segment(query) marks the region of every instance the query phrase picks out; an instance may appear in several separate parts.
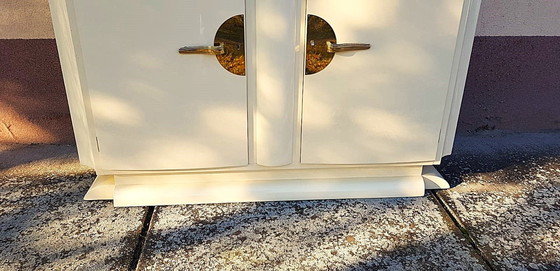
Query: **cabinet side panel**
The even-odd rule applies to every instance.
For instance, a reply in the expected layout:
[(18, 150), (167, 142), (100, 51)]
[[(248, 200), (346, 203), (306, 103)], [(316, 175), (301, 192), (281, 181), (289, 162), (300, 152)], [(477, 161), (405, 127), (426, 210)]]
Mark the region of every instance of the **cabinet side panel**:
[(466, 80), (474, 39), (481, 4), (481, 0), (472, 0), (469, 9), (467, 17), (466, 28), (464, 33), (463, 44), (459, 64), (457, 77), (451, 109), (449, 115), (449, 120), (446, 127), (446, 131), (443, 149), (443, 156), (451, 154), (458, 121), (461, 104), (465, 86)]
[(72, 122), (79, 158), (81, 163), (94, 168), (93, 150), (92, 139), (90, 135), (91, 133), (84, 103), (84, 98), (81, 84), (78, 72), (78, 67), (67, 7), (66, 2), (59, 0), (49, 0), (50, 7), (57, 45), (63, 73), (64, 81)]
[(471, 5), (472, 0), (465, 0), (461, 17), (461, 21), (459, 27), (456, 46), (453, 59), (453, 63), (451, 71), (451, 76), (449, 81), (448, 90), (441, 127), (441, 131), (439, 137), (439, 141), (436, 160), (433, 164), (439, 164), (441, 160), (446, 136), (448, 132), (447, 129), (450, 120), (451, 108), (453, 104), (453, 100), (455, 99), (456, 89), (455, 87), (457, 82), (458, 76), (458, 72), (462, 55), (468, 16)]

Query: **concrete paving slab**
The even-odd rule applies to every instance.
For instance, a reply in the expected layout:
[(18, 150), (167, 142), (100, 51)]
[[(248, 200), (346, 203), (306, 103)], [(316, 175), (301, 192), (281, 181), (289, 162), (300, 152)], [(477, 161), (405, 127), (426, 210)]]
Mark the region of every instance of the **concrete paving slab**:
[(470, 235), (485, 257), (496, 270), (560, 270), (560, 133), (532, 134), (511, 134), (489, 133), (485, 135), (458, 137), (454, 154), (443, 161), (440, 172), (454, 184), (454, 188), (437, 193), (444, 201), (458, 221)]
[(419, 270), (485, 270), (485, 265), (469, 247), (458, 230), (449, 220), (431, 196), (418, 198), (342, 200), (244, 203), (175, 206), (157, 207), (139, 266), (139, 270)]
[(75, 147), (68, 146), (32, 145), (20, 148), (11, 147), (0, 153), (0, 220), (0, 270), (126, 270), (131, 262), (145, 214), (145, 208), (113, 208), (110, 201), (87, 202), (82, 199), (94, 177), (93, 170), (78, 164)]

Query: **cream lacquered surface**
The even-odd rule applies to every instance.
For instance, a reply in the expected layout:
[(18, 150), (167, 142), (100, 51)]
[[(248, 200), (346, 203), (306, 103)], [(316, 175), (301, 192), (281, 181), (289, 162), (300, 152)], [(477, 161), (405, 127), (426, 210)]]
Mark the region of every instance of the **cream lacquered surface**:
[[(419, 196), (427, 189), (447, 188), (448, 184), (431, 166), (451, 150), (454, 132), (480, 0), (378, 1), (356, 0), (352, 4), (326, 0), (298, 0), (291, 2), (279, 0), (174, 0), (160, 1), (138, 0), (49, 0), (81, 162), (94, 167), (98, 176), (86, 196), (88, 200), (113, 199), (115, 206), (154, 205), (250, 201)], [(245, 41), (246, 77), (235, 75), (224, 69), (212, 55), (181, 55), (176, 51), (182, 46), (212, 46), (216, 31), (225, 20), (239, 14), (245, 14)], [(327, 69), (310, 76), (304, 76), (307, 13), (320, 16), (332, 25), (337, 36), (337, 43), (372, 43), (371, 50), (337, 53)]]
[(394, 163), (436, 160), (438, 143), (448, 88), (463, 4), (462, 0), (405, 1), (387, 0), (372, 1), (357, 0), (350, 3), (331, 0), (309, 0), (307, 13), (319, 16), (329, 22), (336, 34), (338, 43), (355, 42), (373, 44), (370, 50), (336, 54), (329, 66), (324, 71), (304, 77), (303, 104), (302, 163), (347, 164)]
[(82, 75), (79, 72), (79, 67), (76, 50), (79, 47), (77, 41), (73, 39), (71, 28), (72, 12), (68, 12), (67, 2), (51, 0), (49, 4), (53, 22), (53, 26), (56, 36), (56, 41), (62, 69), (64, 77), (64, 81), (72, 122), (80, 163), (95, 168), (95, 157), (94, 153), (95, 139), (94, 131), (91, 128), (91, 111), (89, 111), (89, 99), (87, 93), (82, 91), (82, 87), (83, 83), (81, 79)]
[(256, 71), (256, 98), (255, 133), (256, 163), (265, 166), (284, 166), (292, 163), (293, 138), (296, 106), (294, 97), (297, 93), (295, 84), (296, 78), (296, 28), (299, 24), (296, 20), (296, 1), (274, 0), (258, 0), (256, 4), (256, 22), (256, 56), (257, 60)]
[(76, 22), (81, 48), (82, 61), (93, 114), (93, 122), (99, 146), (98, 167), (106, 169), (125, 170), (139, 170), (172, 169), (240, 166), (248, 164), (247, 137), (247, 98), (246, 77), (235, 75), (223, 69), (212, 55), (181, 55), (177, 53), (178, 48), (188, 45), (212, 45), (218, 27), (230, 17), (244, 13), (244, 3), (240, 0), (212, 0), (206, 1), (184, 0), (168, 0), (161, 2), (145, 0), (123, 0), (119, 1), (99, 0), (73, 0)]

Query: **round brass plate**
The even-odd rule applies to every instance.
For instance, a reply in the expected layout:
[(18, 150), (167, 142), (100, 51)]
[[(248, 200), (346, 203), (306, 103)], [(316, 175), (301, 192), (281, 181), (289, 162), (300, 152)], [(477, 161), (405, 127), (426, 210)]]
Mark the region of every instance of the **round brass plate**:
[(306, 67), (305, 74), (308, 75), (316, 73), (326, 68), (332, 60), (335, 54), (328, 52), (328, 47), (327, 42), (336, 43), (336, 36), (332, 27), (323, 19), (314, 15), (308, 15), (307, 22), (307, 33), (306, 56)]
[(227, 20), (219, 27), (214, 40), (216, 46), (223, 44), (224, 50), (224, 54), (216, 55), (217, 60), (225, 69), (234, 74), (244, 76), (245, 74), (245, 59), (244, 36), (244, 19), (243, 15), (236, 15)]

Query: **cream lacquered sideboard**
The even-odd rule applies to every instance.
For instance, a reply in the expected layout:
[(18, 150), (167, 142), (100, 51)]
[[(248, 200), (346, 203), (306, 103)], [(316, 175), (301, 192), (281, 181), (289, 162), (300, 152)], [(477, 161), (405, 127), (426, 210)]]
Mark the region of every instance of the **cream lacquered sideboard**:
[(98, 175), (84, 199), (90, 200), (113, 199), (115, 206), (155, 205), (252, 201), (422, 196), (426, 189), (443, 189), (449, 186), (433, 167), (451, 152), (481, 0), (351, 0), (204, 0), (49, 0), (79, 155), (81, 163), (93, 167)]

